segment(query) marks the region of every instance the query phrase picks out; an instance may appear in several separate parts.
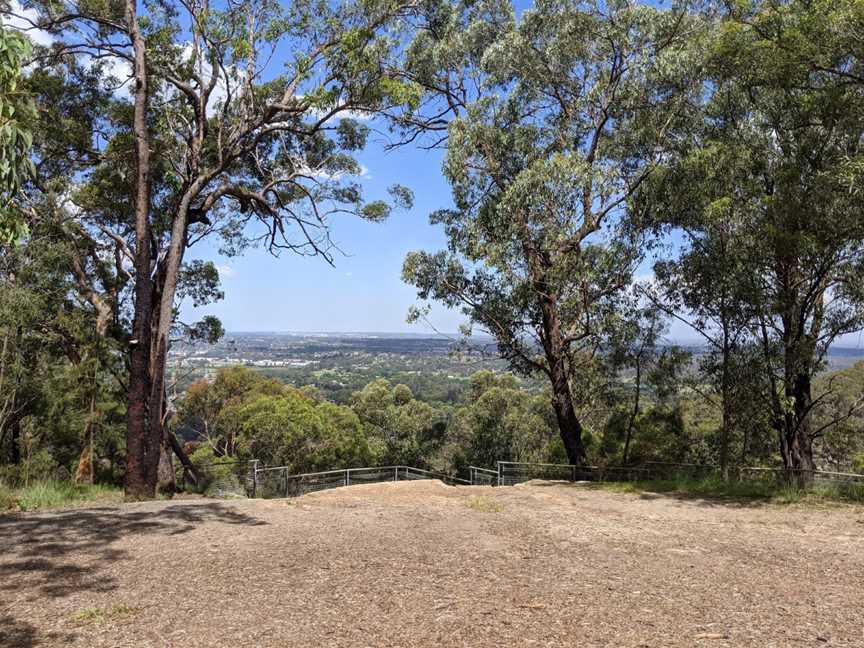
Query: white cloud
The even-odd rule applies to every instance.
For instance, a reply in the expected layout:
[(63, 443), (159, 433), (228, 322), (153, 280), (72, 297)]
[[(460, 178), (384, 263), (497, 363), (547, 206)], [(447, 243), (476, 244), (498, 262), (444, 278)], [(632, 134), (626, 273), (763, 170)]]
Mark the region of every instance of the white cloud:
[[(132, 80), (133, 68), (131, 64), (124, 59), (116, 58), (108, 58), (102, 60), (103, 70), (105, 74), (116, 79), (120, 83), (114, 88), (114, 92), (118, 92), (129, 85)], [(92, 58), (84, 64), (89, 67), (94, 64), (94, 60)]]
[(24, 32), (35, 44), (45, 46), (51, 45), (54, 41), (54, 37), (49, 33), (33, 26), (38, 17), (38, 12), (34, 9), (24, 9), (17, 0), (13, 0), (10, 4), (10, 15), (3, 18), (3, 24), (14, 29)]
[(231, 266), (226, 264), (216, 265), (220, 278), (225, 279), (229, 278), (235, 275), (235, 270)]
[(637, 274), (633, 277), (633, 284), (640, 284), (648, 287), (656, 285), (656, 277), (653, 272), (649, 271), (649, 272)]
[(305, 164), (305, 162), (298, 163), (298, 169), (301, 173), (317, 180), (325, 181), (338, 180), (345, 177), (355, 177), (367, 180), (372, 178), (367, 167), (361, 164), (357, 173), (351, 173), (344, 171), (331, 172), (318, 168), (314, 169)]

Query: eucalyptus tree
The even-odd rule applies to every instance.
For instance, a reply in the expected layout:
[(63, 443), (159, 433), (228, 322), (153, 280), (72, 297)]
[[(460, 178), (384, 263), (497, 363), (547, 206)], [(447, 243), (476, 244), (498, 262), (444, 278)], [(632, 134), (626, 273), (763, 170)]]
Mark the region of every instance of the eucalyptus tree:
[(32, 139), (33, 105), (21, 82), (21, 67), (29, 52), (29, 42), (17, 31), (4, 28), (0, 21), (0, 242), (8, 242), (20, 236), (24, 230), (24, 219), (12, 201), (33, 170), (28, 154)]
[(479, 326), (496, 337), (500, 352), (516, 370), (548, 377), (557, 424), (570, 463), (586, 462), (579, 407), (606, 333), (618, 326), (620, 303), (640, 257), (642, 240), (632, 199), (652, 172), (699, 89), (698, 67), (692, 64), (703, 29), (702, 21), (682, 7), (664, 10), (629, 1), (540, 0), (517, 20), (510, 5), (492, 1), (453, 7), (441, 3), (427, 7), (427, 22), (409, 49), (407, 76), (423, 92), (414, 110), (400, 116), (405, 140), (421, 132), (432, 133), (432, 144), (447, 142), (444, 173), (452, 187), (455, 208), (437, 211), (430, 220), (444, 226), (449, 249), (437, 253), (415, 252), (407, 257), (403, 270), (404, 279), (417, 287), (419, 296), (462, 308), (472, 326)]
[(676, 242), (669, 257), (658, 260), (654, 265), (655, 280), (643, 293), (660, 309), (689, 326), (707, 344), (708, 352), (700, 357), (701, 372), (710, 386), (708, 390), (698, 389), (700, 395), (721, 411), (718, 458), (721, 473), (726, 479), (731, 458), (731, 443), (738, 409), (736, 384), (744, 376), (736, 375), (737, 357), (752, 341), (750, 335), (755, 306), (752, 299), (758, 294), (752, 269), (748, 262), (750, 206), (740, 197), (747, 193), (751, 179), (748, 165), (752, 160), (750, 144), (746, 138), (732, 135), (738, 114), (729, 104), (729, 96), (718, 91), (696, 116), (690, 135), (680, 139), (676, 152), (652, 177), (640, 199), (651, 204), (651, 225)]
[(825, 396), (812, 397), (813, 378), (823, 366), (829, 346), (842, 335), (864, 327), (864, 228), (860, 200), (848, 185), (849, 162), (861, 157), (864, 136), (864, 87), (861, 83), (862, 48), (850, 48), (844, 39), (836, 37), (847, 25), (836, 22), (815, 42), (811, 29), (825, 21), (822, 3), (754, 3), (735, 5), (721, 23), (712, 63), (714, 102), (726, 104), (728, 120), (715, 146), (739, 160), (720, 199), (730, 202), (746, 218), (746, 235), (740, 243), (754, 287), (750, 301), (754, 337), (763, 351), (766, 391), (779, 450), (787, 470), (805, 482), (814, 468), (813, 444), (826, 430), (813, 425), (813, 412)]
[[(115, 3), (33, 1), (24, 5), (37, 11), (16, 17), (49, 35), (52, 45), (37, 52), (33, 62), (37, 70), (72, 58), (115, 78), (131, 95), (113, 103), (105, 120), (109, 130), (94, 130), (92, 163), (79, 168), (69, 192), (79, 235), (92, 243), (100, 262), (108, 250), (116, 257), (114, 283), (123, 285), (133, 307), (127, 314), (128, 400), (126, 492), (129, 497), (153, 497), (165, 419), (165, 370), (171, 333), (175, 327), (186, 249), (205, 238), (221, 237), (223, 249), (231, 253), (258, 241), (277, 254), (284, 251), (333, 259), (327, 225), (334, 215), (353, 214), (372, 220), (385, 219), (391, 207), (384, 201), (366, 202), (352, 176), (360, 171), (352, 153), (363, 146), (370, 129), (357, 118), (401, 100), (402, 84), (384, 76), (382, 63), (395, 45), (394, 26), (412, 4), (398, 0), (336, 3), (298, 2), (287, 8), (270, 0), (243, 3), (163, 0), (145, 4), (141, 16), (136, 1)], [(405, 204), (411, 197), (404, 188), (393, 188), (394, 203)], [(212, 276), (212, 265), (198, 269)]]
[(678, 347), (660, 348), (660, 343), (667, 330), (665, 314), (662, 309), (650, 305), (646, 307), (637, 307), (632, 314), (623, 321), (611, 339), (610, 358), (615, 372), (625, 369), (633, 370), (633, 378), (631, 396), (616, 399), (629, 405), (624, 432), (624, 441), (621, 456), (621, 465), (627, 465), (630, 459), (630, 450), (638, 419), (642, 412), (646, 387), (653, 388), (658, 396), (665, 396), (664, 390), (676, 391), (675, 384), (686, 356)]

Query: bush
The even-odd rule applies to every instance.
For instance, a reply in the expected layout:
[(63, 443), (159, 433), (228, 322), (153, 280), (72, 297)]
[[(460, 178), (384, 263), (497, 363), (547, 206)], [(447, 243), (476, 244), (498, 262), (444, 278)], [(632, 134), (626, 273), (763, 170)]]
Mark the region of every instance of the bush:
[(0, 483), (0, 511), (13, 510), (18, 509), (17, 498), (14, 490), (2, 483)]
[(211, 446), (201, 446), (189, 457), (196, 469), (201, 481), (194, 490), (207, 496), (220, 498), (229, 497), (242, 497), (246, 495), (245, 489), (237, 473), (238, 468), (245, 469), (248, 463), (231, 463), (231, 458), (216, 456)]
[(42, 480), (18, 489), (13, 489), (0, 485), (0, 510), (15, 510), (30, 511), (51, 508), (62, 508), (85, 502), (100, 500), (110, 500), (121, 501), (123, 492), (118, 488), (112, 486), (98, 485), (77, 485), (70, 482)]

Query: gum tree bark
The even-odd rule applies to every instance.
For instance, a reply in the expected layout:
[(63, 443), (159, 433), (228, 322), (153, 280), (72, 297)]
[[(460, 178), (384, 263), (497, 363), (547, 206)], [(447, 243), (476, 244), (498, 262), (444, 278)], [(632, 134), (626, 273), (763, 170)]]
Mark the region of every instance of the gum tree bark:
[(146, 118), (149, 96), (145, 41), (138, 26), (135, 0), (127, 0), (125, 11), (126, 24), (132, 44), (134, 60), (134, 81), (135, 85), (133, 126), (136, 163), (134, 214), (135, 219), (134, 290), (134, 315), (130, 345), (130, 368), (127, 397), (127, 457), (125, 477), (126, 498), (145, 499), (155, 497), (156, 471), (159, 457), (161, 436), (154, 435), (150, 422), (151, 374), (150, 352), (152, 307), (150, 201), (150, 136)]

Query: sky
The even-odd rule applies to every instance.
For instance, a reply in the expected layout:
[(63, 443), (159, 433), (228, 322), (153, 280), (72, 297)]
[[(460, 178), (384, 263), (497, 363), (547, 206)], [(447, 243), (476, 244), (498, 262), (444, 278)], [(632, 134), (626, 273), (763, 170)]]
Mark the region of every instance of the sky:
[[(428, 217), (434, 210), (452, 205), (449, 188), (441, 173), (442, 151), (429, 152), (410, 147), (388, 152), (383, 151), (384, 135), (372, 133), (368, 147), (357, 157), (365, 171), (359, 179), (367, 200), (388, 198), (387, 187), (399, 183), (412, 189), (415, 200), (411, 210), (395, 210), (384, 223), (371, 223), (355, 217), (344, 216), (331, 222), (331, 237), (344, 254), (335, 253), (333, 268), (321, 258), (297, 256), (287, 252), (277, 259), (262, 248), (249, 250), (241, 257), (225, 258), (211, 245), (194, 246), (187, 257), (214, 261), (220, 270), (225, 300), (197, 309), (185, 303), (181, 313), (184, 321), (198, 319), (205, 314), (218, 316), (228, 331), (422, 332), (433, 331), (427, 324), (406, 324), (407, 309), (416, 302), (415, 290), (401, 281), (401, 267), (407, 253), (414, 250), (437, 251), (447, 244), (442, 229), (429, 224)], [(455, 332), (464, 318), (461, 314), (438, 306), (431, 312), (430, 321), (439, 331)]]
[[(415, 198), (413, 209), (397, 211), (384, 223), (370, 223), (355, 217), (344, 216), (331, 222), (331, 238), (345, 254), (335, 253), (333, 268), (321, 258), (300, 257), (286, 252), (278, 259), (262, 248), (247, 250), (241, 257), (227, 258), (218, 254), (218, 241), (202, 241), (187, 252), (186, 261), (197, 259), (214, 261), (219, 268), (224, 300), (196, 309), (189, 300), (181, 305), (181, 319), (188, 323), (207, 315), (218, 316), (228, 331), (417, 332), (433, 332), (428, 324), (406, 324), (407, 309), (415, 302), (415, 291), (400, 280), (402, 262), (409, 250), (439, 250), (446, 244), (441, 228), (428, 225), (428, 214), (451, 204), (449, 189), (441, 174), (442, 151), (426, 152), (410, 146), (389, 153), (384, 151), (386, 132), (372, 136), (366, 149), (357, 156), (364, 170), (360, 179), (366, 200), (388, 199), (387, 188), (396, 183), (412, 188)], [(12, 0), (11, 9), (26, 18), (4, 21), (10, 26), (26, 31), (37, 44), (50, 45), (53, 39), (48, 33), (31, 28), (26, 19), (35, 20), (36, 11), (23, 9), (17, 0)], [(429, 321), (440, 331), (455, 332), (463, 319), (460, 313), (435, 306)], [(126, 78), (128, 70), (111, 68), (118, 78)]]
[[(449, 188), (441, 173), (443, 151), (425, 151), (412, 145), (385, 152), (386, 132), (374, 133), (366, 149), (357, 156), (364, 170), (360, 179), (366, 200), (387, 199), (387, 187), (399, 183), (414, 191), (414, 206), (408, 210), (395, 210), (385, 223), (372, 223), (347, 215), (331, 221), (331, 237), (344, 254), (336, 253), (332, 267), (321, 258), (296, 256), (287, 251), (278, 259), (262, 248), (250, 248), (242, 256), (227, 258), (219, 254), (217, 241), (203, 241), (188, 251), (186, 260), (201, 259), (215, 262), (220, 271), (224, 300), (196, 309), (188, 302), (181, 305), (181, 319), (188, 323), (210, 314), (219, 317), (228, 332), (373, 332), (454, 333), (465, 319), (461, 313), (433, 303), (428, 323), (407, 324), (406, 315), (411, 305), (417, 303), (415, 290), (401, 281), (401, 266), (407, 253), (415, 250), (438, 251), (447, 244), (441, 227), (428, 224), (429, 213), (452, 205)], [(678, 343), (700, 343), (698, 336), (682, 322), (671, 322), (666, 341)], [(864, 347), (862, 334), (852, 334), (838, 341), (843, 346)], [(32, 29), (28, 34), (39, 44), (49, 44), (52, 37)], [(643, 279), (651, 277), (648, 261), (636, 273)], [(520, 12), (529, 3), (519, 0), (516, 5)], [(13, 11), (20, 11), (20, 5), (13, 0)], [(368, 122), (374, 129), (381, 126)]]

